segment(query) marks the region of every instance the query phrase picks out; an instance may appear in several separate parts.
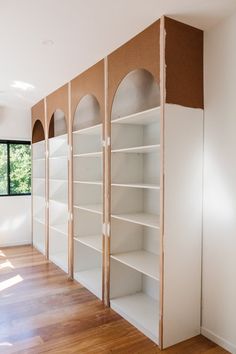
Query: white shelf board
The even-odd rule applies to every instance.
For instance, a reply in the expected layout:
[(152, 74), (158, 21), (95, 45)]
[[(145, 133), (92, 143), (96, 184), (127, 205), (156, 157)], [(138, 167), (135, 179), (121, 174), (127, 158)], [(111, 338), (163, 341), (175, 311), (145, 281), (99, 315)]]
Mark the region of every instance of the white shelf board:
[(112, 183), (111, 186), (118, 187), (122, 187), (135, 188), (152, 189), (159, 190), (160, 188), (160, 186), (155, 184), (138, 183), (137, 183)]
[(136, 327), (152, 340), (158, 344), (159, 336), (158, 337), (159, 329), (158, 331), (159, 319), (158, 302), (153, 299), (145, 294), (140, 292), (135, 294), (114, 299), (110, 300), (111, 307), (124, 318)]
[(50, 160), (66, 159), (68, 159), (68, 156), (62, 155), (58, 155), (54, 156), (50, 156), (49, 159)]
[(158, 120), (160, 116), (160, 107), (156, 107), (147, 110), (136, 113), (126, 116), (118, 118), (117, 118), (111, 121), (112, 124), (116, 123), (123, 124), (130, 124), (145, 125), (150, 124), (156, 122), (158, 122)]
[(68, 179), (64, 179), (60, 178), (62, 179), (58, 178), (49, 178), (49, 183), (51, 181), (55, 181), (67, 183), (68, 181)]
[(33, 182), (34, 180), (37, 181), (45, 181), (45, 177), (37, 177), (33, 176)]
[(83, 244), (97, 251), (102, 252), (102, 235), (93, 235), (89, 236), (85, 236), (81, 237), (78, 236), (74, 237), (74, 240)]
[(103, 211), (102, 204), (91, 204), (89, 205), (74, 205), (74, 208), (81, 210), (83, 210), (99, 214), (102, 214)]
[(33, 220), (39, 223), (44, 225), (45, 223), (45, 222), (42, 218), (35, 216), (33, 216)]
[(66, 223), (64, 224), (60, 224), (50, 225), (50, 229), (54, 230), (66, 236), (68, 235), (68, 224)]
[(49, 200), (50, 201), (60, 204), (63, 204), (63, 206), (68, 205), (68, 200), (60, 199), (58, 199), (54, 197), (50, 197)]
[(49, 257), (50, 261), (54, 263), (64, 271), (67, 273), (68, 271), (68, 258), (67, 253), (56, 253), (58, 254), (53, 254), (49, 255)]
[(83, 184), (98, 185), (102, 185), (102, 181), (86, 181), (76, 180), (72, 183), (77, 184)]
[(128, 213), (126, 214), (113, 214), (111, 215), (112, 217), (117, 219), (134, 223), (149, 227), (155, 228), (159, 230), (160, 226), (159, 216), (153, 214), (143, 213)]
[(139, 250), (141, 251), (135, 251), (124, 253), (114, 254), (110, 257), (146, 275), (156, 280), (159, 280), (160, 275), (159, 266), (159, 256), (152, 253), (144, 250)]
[(74, 279), (80, 283), (84, 286), (94, 294), (101, 299), (102, 299), (102, 272), (101, 268), (94, 268), (87, 270), (81, 271), (74, 273)]
[(160, 144), (157, 144), (153, 145), (139, 146), (126, 148), (118, 149), (114, 149), (110, 151), (113, 153), (146, 153), (157, 152), (159, 150), (160, 146)]
[(93, 125), (93, 126), (77, 130), (78, 131), (73, 131), (73, 134), (83, 134), (94, 135), (98, 135), (102, 133), (102, 125), (101, 123), (99, 124)]
[(75, 154), (73, 156), (74, 158), (87, 157), (102, 157), (102, 151), (98, 151), (100, 152), (91, 152), (87, 153)]
[(33, 158), (33, 162), (40, 162), (45, 161), (45, 157), (40, 157), (42, 158)]
[(60, 139), (65, 140), (66, 140), (67, 143), (67, 133), (64, 133), (64, 134), (56, 136), (49, 138), (49, 141), (60, 140)]

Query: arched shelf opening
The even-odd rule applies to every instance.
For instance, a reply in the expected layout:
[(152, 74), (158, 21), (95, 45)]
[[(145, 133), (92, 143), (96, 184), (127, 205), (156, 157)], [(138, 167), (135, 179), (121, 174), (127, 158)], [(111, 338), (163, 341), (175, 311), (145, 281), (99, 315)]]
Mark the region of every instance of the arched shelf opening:
[[(160, 89), (152, 74), (145, 69), (137, 69), (127, 74), (119, 84), (113, 100), (111, 111), (111, 241), (110, 301), (111, 307), (152, 339), (158, 344), (158, 331), (159, 315), (158, 311), (159, 295), (159, 253), (160, 233), (159, 229), (160, 197)], [(145, 317), (143, 311), (145, 307)]]
[(160, 89), (158, 84), (155, 80), (152, 74), (148, 71), (144, 69), (136, 69), (127, 74), (122, 80), (119, 85), (116, 92), (113, 100), (111, 118), (112, 120), (147, 110), (153, 108), (160, 106)]
[(100, 107), (99, 103), (97, 99), (94, 95), (88, 94), (82, 98), (78, 104), (74, 115), (73, 124), (73, 131), (75, 131), (93, 126), (101, 123), (101, 118)]
[(102, 191), (103, 179), (102, 138), (102, 123), (100, 106), (98, 101), (94, 95), (85, 95), (80, 101), (75, 112), (73, 123), (73, 178), (74, 186), (73, 191), (74, 213), (74, 278), (86, 287), (98, 297), (102, 300), (102, 225), (103, 195)]
[(55, 137), (63, 135), (67, 133), (67, 126), (66, 121), (65, 114), (61, 109), (57, 109), (53, 114), (50, 120), (49, 129), (49, 138)]
[(37, 119), (34, 124), (32, 132), (32, 142), (33, 144), (41, 141), (45, 140), (45, 135), (44, 128), (41, 121), (38, 119)]

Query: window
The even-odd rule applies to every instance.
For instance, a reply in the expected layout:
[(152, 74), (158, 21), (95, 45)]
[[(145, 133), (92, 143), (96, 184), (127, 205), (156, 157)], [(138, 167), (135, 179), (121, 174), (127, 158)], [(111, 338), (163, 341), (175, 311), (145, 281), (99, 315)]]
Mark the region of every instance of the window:
[(28, 195), (31, 193), (31, 147), (30, 142), (20, 141), (0, 141), (0, 196), (5, 196)]

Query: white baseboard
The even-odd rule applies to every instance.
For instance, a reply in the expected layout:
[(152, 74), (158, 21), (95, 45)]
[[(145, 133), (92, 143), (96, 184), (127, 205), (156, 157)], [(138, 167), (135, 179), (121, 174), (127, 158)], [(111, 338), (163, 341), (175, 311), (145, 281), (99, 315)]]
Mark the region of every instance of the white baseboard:
[(231, 353), (234, 354), (236, 354), (236, 345), (233, 344), (221, 337), (215, 334), (211, 331), (203, 327), (201, 327), (201, 334), (218, 345), (227, 350)]
[(0, 248), (8, 247), (21, 246), (27, 245), (31, 245), (31, 240), (22, 240), (24, 241), (12, 242), (5, 242), (0, 244)]

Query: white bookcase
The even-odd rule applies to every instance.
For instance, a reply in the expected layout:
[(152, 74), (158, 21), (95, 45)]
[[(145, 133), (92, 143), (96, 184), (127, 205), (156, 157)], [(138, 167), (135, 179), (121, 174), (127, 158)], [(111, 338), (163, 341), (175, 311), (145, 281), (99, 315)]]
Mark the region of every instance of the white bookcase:
[(159, 255), (160, 247), (160, 105), (159, 87), (154, 82), (152, 76), (142, 69), (129, 73), (121, 83), (114, 98), (111, 119), (111, 233), (110, 260), (111, 264), (110, 271), (110, 303), (112, 308), (157, 343), (159, 338), (159, 316), (160, 260)]
[(133, 324), (153, 340), (158, 342), (158, 334), (159, 282), (160, 278), (159, 267), (159, 247), (160, 175), (160, 108), (156, 107), (145, 111), (112, 120), (111, 125), (112, 138), (111, 163), (112, 167), (111, 176), (112, 199), (111, 274), (111, 307)]
[(103, 204), (103, 168), (102, 145), (102, 124), (98, 124), (91, 127), (73, 131), (73, 183), (74, 197), (73, 195), (74, 205), (74, 278), (86, 287), (98, 297), (102, 300), (102, 226)]
[(64, 119), (63, 115), (58, 115), (58, 121), (55, 113), (54, 116), (55, 136), (49, 139), (49, 259), (66, 272), (68, 272), (68, 147), (67, 134), (65, 134), (65, 128), (63, 128), (62, 120)]
[(42, 253), (45, 255), (45, 233), (46, 229), (45, 220), (46, 211), (45, 206), (46, 208), (45, 195), (45, 140), (32, 144), (33, 171), (32, 185), (33, 199), (33, 243), (34, 247), (38, 249)]

